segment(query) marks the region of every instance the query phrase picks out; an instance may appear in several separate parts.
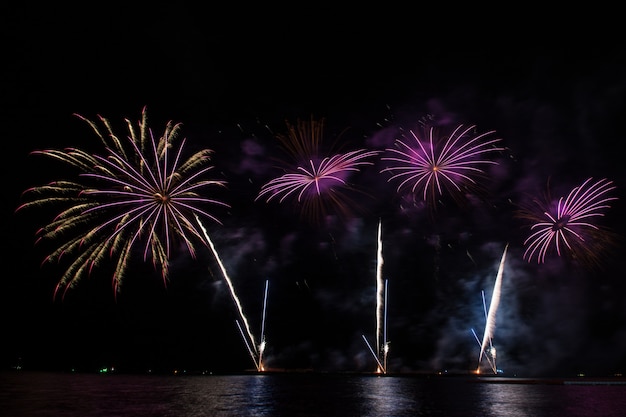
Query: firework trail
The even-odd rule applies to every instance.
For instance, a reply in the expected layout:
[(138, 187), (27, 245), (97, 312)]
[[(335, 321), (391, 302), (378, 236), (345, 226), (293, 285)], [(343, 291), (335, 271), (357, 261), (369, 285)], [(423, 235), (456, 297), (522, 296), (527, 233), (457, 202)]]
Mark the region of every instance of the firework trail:
[(259, 353), (254, 337), (252, 333), (247, 319), (243, 311), (240, 300), (237, 295), (233, 284), (226, 270), (216, 249), (205, 228), (198, 217), (196, 215), (196, 220), (200, 227), (206, 240), (216, 259), (229, 288), (231, 296), (233, 299), (237, 308), (239, 315), (244, 324), (245, 332), (240, 323), (239, 320), (236, 320), (237, 325), (241, 333), (247, 348), (254, 363), (256, 368), (260, 370), (260, 361), (257, 360)]
[(155, 268), (160, 268), (164, 285), (167, 284), (171, 250), (182, 241), (192, 257), (196, 257), (193, 239), (203, 242), (200, 231), (192, 221), (193, 216), (201, 216), (220, 223), (215, 217), (204, 209), (204, 205), (216, 205), (228, 207), (227, 203), (201, 196), (198, 192), (214, 186), (224, 186), (225, 182), (201, 178), (214, 167), (207, 164), (213, 151), (207, 149), (199, 151), (186, 160), (182, 156), (185, 140), (177, 147), (173, 146), (181, 125), (168, 122), (162, 135), (157, 139), (147, 124), (146, 108), (143, 108), (141, 121), (135, 126), (127, 119), (128, 135), (125, 141), (118, 138), (107, 119), (98, 116), (105, 129), (99, 128), (96, 123), (81, 116), (75, 115), (87, 123), (101, 140), (106, 152), (104, 156), (73, 148), (62, 150), (40, 150), (31, 153), (53, 158), (76, 168), (81, 172), (80, 178), (88, 180), (88, 184), (62, 180), (25, 190), (24, 196), (33, 199), (18, 207), (16, 211), (34, 207), (64, 207), (51, 222), (37, 231), (37, 240), (64, 240), (61, 244), (46, 257), (44, 262), (57, 262), (68, 256), (73, 257), (68, 267), (56, 285), (54, 297), (61, 291), (63, 296), (94, 268), (108, 259), (118, 259), (112, 280), (115, 296), (119, 291), (130, 260), (135, 251), (143, 252), (144, 261), (150, 257)]
[(256, 359), (256, 353), (251, 346), (255, 345), (251, 345), (247, 337), (246, 336), (247, 331), (244, 331), (239, 320), (236, 320), (235, 322), (239, 330), (245, 345), (251, 358), (254, 363), (256, 369), (258, 370), (260, 365), (259, 364), (259, 363)]
[(366, 335), (362, 335), (362, 337), (368, 348), (369, 348), (370, 352), (374, 358), (377, 363), (379, 372), (383, 372), (382, 371), (384, 368), (383, 364), (381, 363), (379, 358), (377, 354), (372, 347), (365, 336)]
[[(497, 373), (496, 360), (496, 351), (492, 342), (494, 341), (490, 337), (489, 342), (489, 347), (485, 347), (484, 351), (485, 353), (483, 358), (486, 359), (490, 367), (494, 373)], [(488, 312), (485, 298), (485, 294), (484, 289), (481, 293), (482, 298), (485, 321), (487, 322), (488, 316)], [(477, 342), (479, 347), (483, 348), (483, 343), (476, 333), (474, 329), (471, 329), (473, 335)], [(475, 373), (480, 373), (482, 359), (479, 359), (479, 363)]]
[[(508, 246), (507, 244), (502, 255), (497, 274), (492, 294), (488, 312), (486, 312), (486, 323), (479, 355), (477, 373), (480, 373), (480, 365), (484, 356), (486, 351), (490, 351), (487, 357), (494, 374), (498, 372), (497, 371), (495, 360), (495, 349), (492, 344), (496, 323), (496, 315), (500, 300), (501, 293), (502, 279)], [(484, 295), (483, 291), (483, 306), (485, 306)]]
[(382, 275), (383, 260), (382, 249), (382, 228), (381, 221), (379, 221), (377, 240), (378, 244), (377, 255), (377, 262), (376, 283), (377, 287), (376, 294), (377, 305), (376, 310), (376, 334), (377, 352), (380, 352), (381, 344), (381, 332), (383, 328), (384, 298), (384, 289)]
[[(559, 257), (566, 246), (576, 258), (591, 260), (595, 257), (594, 251), (599, 248), (608, 236), (592, 221), (596, 218), (604, 216), (603, 211), (611, 207), (609, 203), (618, 198), (609, 196), (609, 193), (616, 189), (612, 182), (604, 178), (592, 183), (593, 178), (588, 178), (579, 186), (572, 189), (566, 198), (561, 197), (555, 202), (544, 204), (534, 199), (540, 211), (523, 209), (518, 212), (518, 216), (534, 222), (530, 228), (532, 233), (523, 243), (527, 247), (522, 257), (530, 263), (535, 257), (538, 263), (544, 263), (546, 256), (549, 252), (556, 252)], [(549, 194), (546, 199), (549, 203)]]
[(289, 199), (295, 199), (302, 209), (302, 215), (318, 222), (324, 215), (331, 211), (336, 210), (349, 215), (348, 206), (349, 197), (347, 191), (356, 191), (348, 182), (349, 174), (360, 171), (362, 166), (374, 164), (368, 159), (378, 155), (379, 151), (371, 151), (364, 149), (355, 150), (344, 153), (333, 153), (328, 156), (323, 156), (320, 148), (323, 134), (324, 120), (317, 121), (312, 118), (309, 122), (298, 121), (297, 126), (293, 126), (287, 123), (289, 135), (276, 135), (292, 160), (283, 170), (287, 173), (264, 184), (255, 200), (265, 199), (266, 204), (272, 200), (278, 200), (280, 204)]
[(259, 359), (257, 369), (259, 372), (264, 371), (263, 356), (265, 349), (266, 345), (265, 332), (265, 321), (266, 315), (267, 299), (269, 286), (269, 282), (270, 281), (266, 280), (264, 295), (263, 308), (261, 328), (261, 335), (260, 339), (261, 341), (259, 347)]
[[(382, 248), (382, 224), (379, 220), (377, 239), (377, 262), (376, 285), (376, 352), (371, 346), (364, 335), (362, 336), (370, 351), (374, 357), (378, 365), (377, 373), (387, 373), (387, 356), (389, 349), (389, 344), (387, 340), (386, 328), (387, 324), (387, 280), (382, 280), (382, 267), (384, 262)], [(380, 361), (381, 352), (383, 357), (383, 362)]]
[(384, 366), (382, 370), (385, 374), (387, 371), (387, 360), (389, 349), (389, 342), (387, 339), (387, 317), (388, 295), (388, 282), (386, 279), (384, 283), (385, 287), (384, 292), (385, 292), (384, 305), (384, 311), (383, 334), (383, 362)]
[(434, 208), (439, 197), (444, 195), (444, 190), (459, 203), (463, 201), (464, 194), (471, 191), (475, 192), (479, 190), (478, 178), (484, 176), (485, 171), (480, 167), (491, 164), (497, 166), (497, 162), (487, 159), (488, 154), (503, 151), (504, 148), (494, 146), (502, 139), (489, 139), (496, 131), (490, 131), (474, 136), (475, 126), (458, 125), (448, 137), (439, 134), (435, 127), (424, 128), (427, 139), (420, 137), (413, 131), (409, 131), (411, 138), (404, 140), (396, 140), (397, 147), (386, 149), (387, 155), (380, 159), (390, 161), (392, 165), (383, 169), (381, 173), (386, 172), (392, 174), (388, 181), (400, 181), (397, 190), (409, 189), (412, 194), (420, 194), (424, 202)]

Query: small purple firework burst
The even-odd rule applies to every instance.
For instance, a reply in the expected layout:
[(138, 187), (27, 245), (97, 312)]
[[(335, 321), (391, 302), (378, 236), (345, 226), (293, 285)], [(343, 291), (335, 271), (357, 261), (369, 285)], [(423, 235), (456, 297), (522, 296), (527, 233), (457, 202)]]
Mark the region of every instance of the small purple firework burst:
[(610, 234), (595, 223), (596, 219), (604, 216), (604, 211), (610, 208), (609, 203), (618, 199), (609, 194), (616, 188), (611, 180), (603, 179), (593, 182), (593, 178), (589, 178), (580, 185), (572, 189), (567, 196), (551, 202), (547, 198), (548, 204), (533, 200), (539, 207), (535, 210), (523, 210), (519, 212), (519, 216), (532, 222), (530, 229), (532, 233), (524, 241), (526, 249), (522, 257), (529, 262), (536, 258), (537, 263), (544, 263), (547, 255), (554, 252), (561, 257), (566, 248), (573, 257), (584, 260), (589, 260), (595, 257), (597, 251), (601, 250), (603, 244), (609, 240)]
[(267, 202), (278, 200), (280, 204), (288, 200), (294, 200), (302, 210), (302, 214), (311, 220), (318, 221), (325, 215), (335, 211), (345, 215), (349, 213), (349, 198), (346, 192), (356, 190), (348, 181), (350, 174), (360, 171), (363, 166), (374, 164), (370, 159), (376, 156), (380, 152), (364, 149), (359, 149), (342, 153), (331, 153), (327, 155), (321, 155), (320, 147), (324, 128), (324, 119), (318, 120), (313, 119), (307, 122), (299, 120), (296, 126), (287, 123), (288, 135), (276, 135), (279, 140), (292, 159), (283, 169), (285, 173), (278, 177), (272, 179), (263, 185), (255, 201), (263, 199)]

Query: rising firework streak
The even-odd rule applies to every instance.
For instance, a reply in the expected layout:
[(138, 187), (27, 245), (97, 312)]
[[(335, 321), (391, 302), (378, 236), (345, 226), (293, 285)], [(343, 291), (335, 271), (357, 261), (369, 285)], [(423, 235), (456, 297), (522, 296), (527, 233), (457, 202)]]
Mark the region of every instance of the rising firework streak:
[(484, 357), (495, 375), (498, 371), (496, 365), (496, 350), (492, 343), (495, 330), (496, 314), (500, 300), (502, 278), (508, 246), (508, 243), (505, 247), (500, 263), (490, 303), (489, 310), (487, 310), (484, 294), (484, 290), (482, 293), (484, 313), (485, 312), (486, 323), (482, 341), (478, 337), (472, 328), (472, 332), (477, 341), (480, 346), (480, 351), (476, 373), (480, 373), (481, 364)]
[(243, 339), (247, 349), (253, 361), (258, 372), (264, 372), (265, 368), (263, 360), (263, 355), (266, 347), (265, 330), (265, 323), (267, 300), (268, 290), (270, 281), (266, 280), (264, 295), (263, 309), (262, 318), (260, 342), (259, 344), (257, 354), (251, 347), (251, 343), (255, 343), (254, 342), (251, 337), (247, 337), (239, 321), (237, 319), (236, 322), (237, 326)]
[(261, 372), (265, 370), (263, 362), (263, 356), (265, 349), (266, 345), (265, 332), (265, 321), (266, 315), (267, 299), (269, 286), (269, 282), (270, 281), (266, 280), (264, 295), (263, 308), (261, 330), (261, 334), (260, 339), (261, 341), (259, 347), (259, 357), (257, 367), (257, 371)]
[(378, 234), (377, 265), (376, 283), (377, 287), (376, 292), (376, 352), (372, 347), (363, 334), (362, 336), (365, 342), (377, 363), (377, 373), (387, 373), (387, 357), (389, 349), (389, 343), (387, 340), (386, 328), (387, 322), (387, 289), (388, 285), (387, 280), (382, 280), (382, 266), (384, 262), (382, 251), (382, 226), (379, 220)]
[[(265, 348), (264, 337), (263, 333), (261, 344), (257, 346), (239, 299), (236, 293), (232, 282), (216, 250), (214, 245), (200, 219), (196, 215), (196, 220), (201, 228), (205, 238), (215, 257), (218, 263), (229, 288), (232, 297), (236, 305), (240, 317), (243, 322), (243, 328), (240, 322), (236, 319), (236, 323), (244, 340), (244, 342), (257, 370), (261, 370), (262, 366), (261, 360), (262, 352), (260, 353), (259, 348)], [(265, 298), (267, 295), (267, 282), (266, 285), (266, 291)]]

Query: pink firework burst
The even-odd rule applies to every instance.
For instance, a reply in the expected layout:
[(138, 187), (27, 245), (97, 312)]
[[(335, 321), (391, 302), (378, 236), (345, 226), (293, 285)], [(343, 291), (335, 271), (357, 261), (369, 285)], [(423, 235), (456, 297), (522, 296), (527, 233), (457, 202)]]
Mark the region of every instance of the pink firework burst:
[(433, 208), (439, 198), (445, 194), (451, 197), (460, 205), (468, 194), (476, 193), (480, 190), (479, 179), (484, 179), (485, 173), (483, 166), (499, 164), (488, 157), (505, 149), (497, 146), (501, 139), (492, 137), (495, 131), (477, 134), (475, 125), (467, 126), (461, 124), (456, 127), (449, 136), (441, 135), (439, 129), (432, 126), (424, 128), (424, 136), (420, 136), (411, 129), (409, 138), (395, 140), (396, 147), (386, 149), (387, 155), (382, 157), (382, 161), (390, 161), (391, 165), (380, 171), (392, 174), (388, 181), (400, 181), (396, 191), (408, 190), (412, 195), (417, 196)]
[(532, 233), (524, 241), (526, 249), (522, 257), (529, 262), (536, 258), (537, 263), (544, 263), (547, 255), (552, 252), (560, 256), (567, 250), (573, 257), (587, 262), (595, 259), (598, 253), (610, 239), (610, 233), (605, 229), (598, 226), (595, 222), (599, 217), (603, 217), (606, 210), (610, 208), (610, 202), (618, 199), (610, 195), (616, 188), (611, 180), (601, 179), (594, 182), (593, 178), (589, 178), (580, 185), (572, 189), (567, 196), (552, 202), (547, 198), (548, 204), (533, 200), (539, 207), (535, 210), (523, 210), (519, 212), (520, 217), (533, 221), (530, 227)]
[(263, 185), (255, 201), (263, 199), (268, 202), (276, 199), (280, 203), (290, 200), (296, 203), (303, 216), (315, 222), (319, 222), (326, 214), (335, 213), (346, 215), (350, 213), (351, 199), (348, 192), (357, 190), (349, 181), (350, 175), (361, 170), (363, 166), (374, 164), (369, 160), (380, 152), (364, 149), (359, 149), (342, 153), (332, 153), (323, 156), (320, 147), (323, 139), (324, 119), (316, 120), (312, 118), (307, 122), (299, 120), (295, 126), (287, 122), (288, 134), (276, 136), (292, 160), (283, 167), (284, 174), (271, 180)]

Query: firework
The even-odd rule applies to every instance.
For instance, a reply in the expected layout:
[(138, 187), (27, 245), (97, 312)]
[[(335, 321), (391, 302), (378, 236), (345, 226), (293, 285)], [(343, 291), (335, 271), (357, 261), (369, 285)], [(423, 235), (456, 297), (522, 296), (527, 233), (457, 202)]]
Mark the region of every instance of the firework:
[[(382, 225), (380, 221), (379, 224), (377, 238), (378, 245), (377, 254), (376, 292), (376, 352), (372, 347), (363, 334), (362, 336), (370, 351), (378, 364), (377, 373), (387, 373), (387, 359), (389, 348), (386, 331), (387, 325), (387, 301), (388, 281), (382, 279), (382, 267), (384, 262), (382, 248)], [(382, 363), (380, 357), (382, 355)]]
[(263, 185), (255, 201), (263, 199), (267, 202), (277, 200), (282, 203), (288, 200), (295, 200), (301, 209), (304, 216), (317, 221), (330, 212), (337, 210), (343, 214), (349, 214), (349, 199), (348, 191), (356, 191), (348, 182), (349, 175), (360, 170), (362, 166), (374, 164), (369, 159), (375, 156), (380, 152), (361, 149), (340, 153), (332, 153), (327, 156), (322, 154), (321, 145), (323, 137), (324, 121), (312, 119), (307, 122), (299, 120), (296, 126), (287, 123), (288, 135), (277, 135), (278, 139), (292, 160), (284, 169), (285, 174), (271, 180)]
[(199, 217), (196, 214), (195, 218), (202, 232), (206, 242), (215, 256), (221, 271), (227, 284), (232, 298), (234, 302), (241, 321), (239, 319), (235, 321), (249, 354), (258, 372), (264, 371), (263, 356), (266, 346), (265, 335), (265, 318), (269, 285), (269, 281), (266, 281), (263, 306), (263, 315), (261, 329), (261, 341), (257, 346), (247, 318), (244, 313), (243, 308), (235, 290), (234, 285), (215, 247)]
[(480, 369), (483, 358), (486, 358), (493, 373), (497, 373), (496, 360), (496, 351), (493, 345), (493, 338), (495, 330), (496, 320), (496, 315), (500, 300), (501, 293), (502, 279), (508, 246), (507, 243), (501, 258), (488, 311), (486, 308), (486, 304), (483, 290), (482, 295), (486, 321), (482, 342), (478, 338), (472, 328), (472, 331), (480, 346), (480, 351), (478, 361), (477, 373), (480, 373)]
[(239, 319), (235, 321), (242, 337), (245, 345), (258, 372), (264, 371), (263, 355), (266, 347), (265, 332), (265, 321), (267, 302), (267, 298), (269, 286), (269, 281), (266, 280), (264, 295), (260, 342), (257, 346), (247, 318), (244, 313), (243, 308), (235, 290), (234, 285), (213, 243), (200, 219), (196, 215), (196, 220), (202, 231), (204, 237), (215, 257), (222, 272), (229, 289), (232, 298), (235, 303), (240, 318), (243, 323), (243, 327)]
[(55, 218), (37, 232), (37, 240), (62, 241), (46, 258), (46, 262), (56, 262), (66, 257), (72, 258), (69, 265), (56, 285), (54, 297), (60, 292), (65, 293), (91, 272), (92, 268), (109, 258), (117, 260), (112, 279), (115, 295), (119, 291), (132, 256), (136, 253), (142, 254), (145, 262), (149, 257), (156, 268), (160, 268), (163, 281), (167, 285), (170, 253), (182, 243), (195, 259), (195, 240), (203, 241), (201, 231), (192, 220), (196, 215), (219, 223), (218, 219), (206, 210), (207, 206), (229, 206), (223, 202), (213, 198), (200, 196), (199, 192), (212, 187), (223, 187), (225, 182), (203, 178), (214, 167), (209, 164), (213, 151), (208, 149), (198, 151), (187, 159), (183, 159), (184, 138), (177, 147), (174, 143), (181, 125), (168, 122), (162, 135), (157, 139), (148, 127), (145, 107), (137, 127), (127, 120), (128, 134), (126, 141), (117, 137), (107, 119), (99, 116), (102, 127), (80, 115), (78, 117), (88, 123), (104, 146), (105, 155), (93, 154), (76, 148), (34, 151), (33, 153), (53, 158), (78, 169), (80, 181), (58, 181), (26, 190), (23, 195), (30, 200), (16, 210), (37, 207), (62, 207)]
[(517, 214), (533, 223), (530, 227), (531, 234), (524, 241), (526, 249), (522, 257), (529, 262), (536, 258), (537, 263), (544, 263), (547, 255), (554, 252), (560, 257), (566, 248), (572, 256), (586, 262), (597, 261), (597, 255), (610, 238), (610, 233), (594, 223), (597, 218), (604, 216), (604, 211), (610, 208), (609, 202), (618, 199), (609, 194), (616, 189), (611, 180), (603, 179), (594, 182), (593, 178), (589, 178), (580, 185), (573, 188), (565, 198), (561, 197), (556, 201), (550, 202), (549, 191), (546, 199), (547, 203), (543, 203), (535, 199), (538, 209), (534, 210), (521, 209)]
[(465, 194), (478, 192), (481, 188), (478, 180), (483, 178), (485, 173), (482, 167), (498, 163), (486, 157), (505, 149), (496, 145), (501, 139), (491, 138), (495, 130), (475, 135), (475, 126), (458, 125), (449, 136), (441, 135), (439, 130), (432, 126), (423, 129), (425, 136), (420, 137), (413, 130), (409, 131), (410, 137), (396, 140), (397, 147), (386, 149), (387, 156), (383, 156), (381, 160), (390, 161), (391, 165), (380, 171), (391, 174), (389, 181), (400, 181), (396, 191), (408, 190), (416, 196), (433, 208), (439, 198), (446, 194), (459, 203), (463, 201)]
[(259, 345), (259, 358), (257, 370), (260, 371), (264, 371), (265, 369), (263, 359), (263, 355), (265, 351), (266, 346), (265, 331), (265, 324), (267, 303), (267, 299), (269, 287), (269, 282), (270, 281), (266, 280), (264, 295), (263, 307), (261, 328), (260, 339), (261, 341)]
[[(236, 323), (242, 337), (253, 362), (254, 362), (257, 372), (265, 372), (264, 358), (263, 356), (266, 348), (265, 329), (265, 321), (267, 302), (267, 298), (269, 286), (269, 281), (266, 281), (264, 296), (260, 341), (258, 348), (255, 344), (255, 341), (253, 336), (249, 329), (246, 318), (243, 314), (243, 310), (239, 309), (242, 318), (246, 327), (246, 332), (242, 327), (240, 322), (236, 319)], [(239, 303), (233, 291), (232, 293), (238, 305)]]

